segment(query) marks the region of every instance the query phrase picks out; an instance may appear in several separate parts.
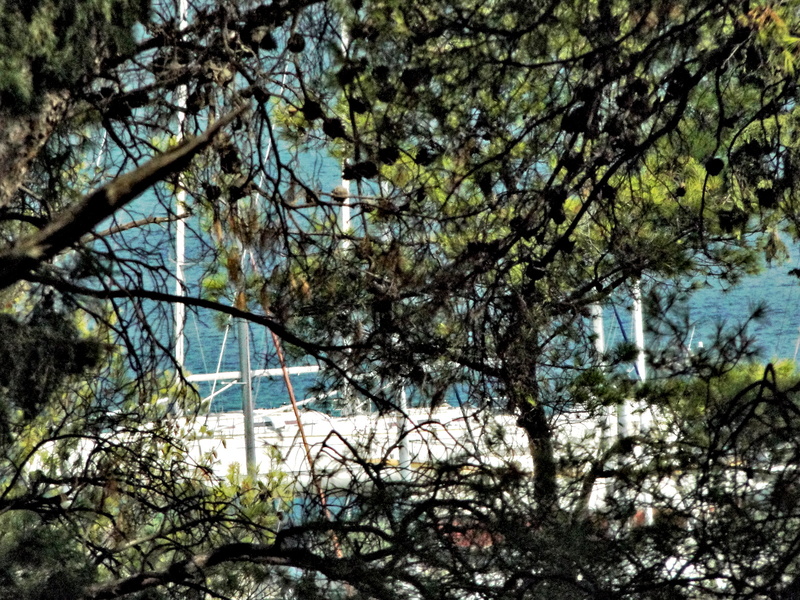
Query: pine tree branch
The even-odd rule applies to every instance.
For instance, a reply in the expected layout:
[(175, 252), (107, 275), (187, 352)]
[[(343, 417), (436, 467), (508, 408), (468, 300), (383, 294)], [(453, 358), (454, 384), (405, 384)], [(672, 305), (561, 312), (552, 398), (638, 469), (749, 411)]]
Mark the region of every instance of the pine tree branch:
[(209, 127), (202, 135), (186, 140), (175, 148), (157, 156), (133, 171), (120, 176), (55, 216), (51, 223), (39, 231), (0, 251), (0, 289), (4, 289), (18, 281), (60, 252), (78, 242), (95, 227), (155, 184), (186, 167), (195, 155), (208, 146), (215, 136), (244, 110), (245, 104), (229, 113)]
[(112, 581), (93, 585), (84, 590), (82, 597), (88, 600), (112, 600), (149, 589), (170, 584), (189, 584), (204, 575), (207, 570), (225, 563), (244, 562), (269, 566), (293, 567), (315, 571), (333, 581), (340, 581), (366, 592), (372, 597), (394, 600), (396, 596), (381, 576), (381, 567), (369, 568), (370, 560), (379, 560), (385, 557), (389, 551), (382, 551), (356, 559), (327, 557), (299, 548), (288, 549), (277, 543), (268, 545), (244, 543), (233, 543), (218, 547), (205, 554), (198, 554), (158, 571), (147, 571)]

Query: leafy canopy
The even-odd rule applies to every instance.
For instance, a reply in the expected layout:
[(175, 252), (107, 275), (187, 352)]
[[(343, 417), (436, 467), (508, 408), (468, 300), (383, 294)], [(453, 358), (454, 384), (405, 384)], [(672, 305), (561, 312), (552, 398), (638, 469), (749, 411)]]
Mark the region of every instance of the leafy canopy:
[[(184, 24), (172, 2), (114, 2), (7, 4), (0, 13), (0, 280), (6, 314), (0, 320), (2, 434), (0, 450), (0, 585), (18, 598), (39, 598), (58, 588), (71, 597), (112, 598), (130, 595), (308, 597), (327, 594), (387, 598), (791, 597), (797, 585), (797, 384), (743, 362), (754, 356), (745, 328), (721, 333), (706, 353), (683, 352), (690, 327), (676, 309), (697, 283), (716, 278), (729, 285), (786, 254), (782, 239), (797, 235), (797, 4), (793, 2), (630, 0), (583, 2), (331, 0), (191, 3)], [(201, 403), (171, 361), (171, 305), (179, 303), (268, 327), (293, 354), (322, 364), (321, 386), (397, 411), (402, 386), (418, 405), (437, 406), (456, 396), (477, 420), (498, 409), (526, 436), (528, 455), (518, 463), (493, 464), (482, 450), (393, 479), (391, 464), (353, 443), (344, 467), (357, 475), (346, 488), (305, 495), (303, 518), (287, 524), (278, 511), (292, 492), (274, 471), (258, 480), (214, 471), (214, 456), (189, 451), (208, 432), (193, 421)], [(630, 345), (596, 353), (587, 317), (592, 306), (615, 301), (641, 282), (649, 302), (654, 383), (635, 387), (624, 372)], [(601, 421), (611, 405), (635, 400), (659, 413), (659, 428), (611, 440), (613, 427), (575, 439), (564, 424), (578, 409)], [(188, 224), (192, 280), (178, 296), (169, 251), (178, 220)], [(506, 434), (500, 426), (486, 429), (474, 448), (502, 447)]]

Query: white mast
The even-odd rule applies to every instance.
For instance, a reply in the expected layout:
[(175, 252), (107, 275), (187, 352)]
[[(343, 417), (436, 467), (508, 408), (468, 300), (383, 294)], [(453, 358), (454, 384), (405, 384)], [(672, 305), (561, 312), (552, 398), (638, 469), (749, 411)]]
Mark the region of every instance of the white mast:
[[(186, 287), (186, 282), (184, 270), (185, 260), (185, 238), (186, 194), (181, 176), (179, 177), (176, 198), (176, 264), (175, 270), (176, 288), (176, 296), (184, 296)], [(175, 327), (174, 344), (175, 342), (174, 355), (177, 366), (182, 372), (185, 366), (185, 337), (184, 333), (186, 317), (185, 312), (185, 305), (181, 302), (177, 302), (174, 307)], [(186, 85), (180, 85), (177, 91), (176, 104), (178, 108), (178, 132), (177, 136), (179, 141), (183, 139), (183, 134), (188, 91)], [(188, 7), (188, 0), (178, 0), (179, 28), (182, 31), (188, 27), (187, 17)]]
[[(641, 282), (638, 278), (634, 283), (632, 288), (633, 310), (634, 339), (637, 351), (636, 369), (641, 383), (646, 382), (646, 373), (644, 343), (643, 314), (641, 291)], [(650, 408), (645, 400), (639, 402), (640, 419), (639, 430), (640, 435), (645, 435), (650, 431), (652, 419)], [(653, 498), (649, 492), (643, 492), (641, 496), (644, 524), (649, 526), (653, 524), (654, 518)]]
[[(641, 295), (641, 287), (640, 280), (636, 279), (632, 284), (631, 291), (633, 305), (632, 312), (634, 335), (634, 341), (637, 351), (637, 356), (635, 366), (638, 379), (644, 383), (646, 376), (646, 368), (644, 346), (643, 319), (643, 313)], [(623, 401), (617, 407), (618, 437), (623, 438), (629, 436), (629, 409), (627, 401)], [(649, 427), (649, 418), (645, 418), (645, 412), (643, 409), (641, 413), (640, 429), (645, 430)]]
[(592, 329), (594, 334), (594, 348), (600, 357), (605, 351), (604, 328), (602, 306), (598, 303), (594, 303), (590, 305), (590, 312), (592, 325)]
[[(641, 293), (641, 284), (640, 280), (636, 280), (632, 286), (633, 310), (634, 339), (637, 351), (636, 369), (640, 383), (646, 382), (646, 372), (643, 321), (643, 313)], [(640, 432), (645, 433), (650, 429), (651, 423), (651, 417), (649, 408), (646, 402), (642, 402), (639, 407), (640, 413)]]
[(398, 465), (400, 470), (401, 476), (404, 480), (409, 478), (409, 471), (411, 464), (409, 450), (407, 426), (408, 401), (404, 385), (400, 393), (400, 411), (397, 417), (398, 441)]
[[(184, 270), (185, 252), (185, 225), (184, 221), (185, 199), (185, 191), (181, 189), (178, 193), (177, 200), (176, 245), (176, 265), (175, 269), (176, 287), (176, 296), (184, 296), (186, 283)], [(183, 372), (185, 365), (185, 337), (184, 333), (186, 316), (185, 315), (185, 305), (181, 302), (177, 302), (174, 307), (175, 329), (175, 338), (174, 357), (179, 368)]]
[[(594, 347), (598, 357), (602, 357), (605, 351), (604, 323), (603, 318), (603, 310), (600, 303), (594, 303), (589, 306), (593, 335), (594, 333)], [(613, 434), (611, 432), (611, 423), (613, 422), (615, 409), (612, 406), (606, 407), (602, 425), (603, 435), (602, 441), (603, 447), (607, 447), (610, 438)], [(605, 366), (604, 360), (600, 362), (601, 369)]]
[[(350, 180), (344, 178), (344, 169), (347, 165), (347, 161), (344, 157), (341, 162), (342, 176), (340, 188), (337, 194), (341, 203), (339, 207), (338, 220), (339, 231), (343, 235), (347, 234), (350, 230), (351, 226), (351, 203), (350, 198), (351, 184)], [(349, 43), (349, 38), (346, 28), (342, 22), (341, 33), (341, 50), (346, 59)], [(345, 380), (343, 387), (342, 394), (345, 400), (349, 400), (351, 396), (348, 384)], [(342, 239), (339, 246), (343, 250), (349, 249), (350, 245), (349, 240)]]
[(643, 322), (643, 315), (640, 280), (636, 280), (632, 287), (633, 312), (634, 339), (637, 350), (636, 368), (639, 380), (643, 383), (646, 379)]
[[(339, 225), (342, 233), (348, 232), (351, 226), (351, 213), (350, 190), (350, 181), (343, 177), (341, 181), (341, 186), (345, 195), (341, 200), (341, 205), (339, 211)], [(349, 38), (346, 29), (343, 25), (342, 27), (341, 37), (342, 41), (341, 46), (342, 52), (346, 58), (349, 42)], [(349, 245), (345, 241), (341, 246), (345, 248)], [(346, 161), (342, 160), (342, 167), (346, 166)]]
[(242, 387), (242, 407), (244, 419), (244, 429), (246, 464), (248, 475), (257, 475), (257, 468), (255, 448), (254, 415), (254, 405), (252, 393), (252, 381), (250, 356), (248, 323), (243, 319), (237, 319), (237, 336)]

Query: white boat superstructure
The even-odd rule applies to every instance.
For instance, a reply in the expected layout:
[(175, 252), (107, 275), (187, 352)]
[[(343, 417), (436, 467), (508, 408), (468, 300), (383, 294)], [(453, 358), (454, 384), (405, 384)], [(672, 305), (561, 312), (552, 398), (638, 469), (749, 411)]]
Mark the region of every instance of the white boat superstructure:
[[(275, 471), (283, 472), (300, 481), (307, 481), (312, 471), (308, 457), (310, 453), (314, 472), (332, 485), (341, 480), (343, 485), (367, 465), (378, 465), (395, 470), (400, 477), (404, 468), (415, 470), (437, 463), (463, 460), (467, 463), (480, 460), (481, 464), (513, 464), (517, 469), (530, 470), (532, 466), (527, 439), (513, 416), (483, 413), (451, 406), (444, 406), (433, 410), (420, 408), (407, 409), (404, 414), (375, 412), (345, 416), (334, 416), (315, 410), (301, 410), (300, 415), (303, 432), (291, 407), (272, 409), (258, 409), (254, 411), (257, 468), (260, 473)], [(243, 412), (210, 413), (205, 420), (205, 434), (192, 441), (190, 452), (197, 458), (209, 455), (214, 458), (215, 474), (224, 475), (235, 462), (243, 466), (245, 454), (245, 423)], [(305, 442), (311, 452), (306, 453)]]

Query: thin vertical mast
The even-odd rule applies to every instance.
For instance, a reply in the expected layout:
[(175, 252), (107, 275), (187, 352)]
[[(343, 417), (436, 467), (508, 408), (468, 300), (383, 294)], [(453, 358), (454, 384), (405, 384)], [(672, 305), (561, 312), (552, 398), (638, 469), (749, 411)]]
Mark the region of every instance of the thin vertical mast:
[(592, 326), (594, 337), (594, 346), (598, 356), (602, 356), (605, 351), (604, 328), (602, 306), (598, 303), (594, 303), (590, 305), (590, 311)]
[[(602, 415), (600, 439), (600, 452), (602, 457), (612, 447), (615, 434), (619, 436), (619, 428), (615, 431), (613, 426), (615, 413), (625, 415), (625, 405), (615, 406), (606, 406)], [(598, 302), (590, 305), (590, 314), (592, 329), (594, 336), (594, 348), (599, 360), (599, 367), (604, 370), (606, 366), (603, 356), (606, 348), (605, 343), (603, 313), (602, 305)], [(613, 498), (614, 490), (613, 484), (606, 482), (604, 495), (609, 499)]]
[[(634, 338), (637, 351), (637, 358), (636, 367), (639, 380), (643, 384), (646, 380), (646, 374), (643, 320), (643, 310), (641, 292), (641, 282), (638, 278), (632, 286)], [(642, 506), (641, 513), (644, 524), (648, 526), (652, 525), (654, 520), (653, 497), (649, 492), (643, 491), (640, 495)], [(639, 433), (643, 435), (648, 433), (652, 423), (651, 412), (646, 400), (642, 400), (639, 404), (640, 419), (639, 426)]]
[[(186, 287), (186, 280), (184, 271), (185, 257), (185, 240), (186, 192), (183, 186), (183, 180), (179, 177), (176, 198), (176, 265), (175, 269), (176, 289), (176, 296), (184, 296)], [(181, 371), (185, 368), (185, 305), (179, 301), (174, 306), (175, 327), (174, 354), (176, 363)], [(186, 85), (180, 85), (177, 91), (176, 104), (178, 108), (178, 140), (183, 139), (184, 131), (185, 113), (188, 91)], [(181, 31), (187, 28), (187, 24), (188, 0), (178, 0), (179, 26)]]
[[(246, 464), (248, 475), (257, 475), (257, 468), (255, 448), (254, 419), (254, 405), (252, 393), (252, 382), (250, 358), (250, 351), (248, 323), (243, 319), (237, 319), (237, 336), (239, 351), (240, 372), (242, 383), (242, 407), (244, 419), (244, 429)], [(244, 293), (240, 291), (240, 296), (237, 300), (237, 308), (244, 309)]]
[(646, 373), (643, 324), (643, 313), (640, 280), (636, 280), (632, 287), (633, 313), (634, 339), (637, 351), (636, 369), (639, 380), (643, 383), (646, 379)]
[[(351, 227), (351, 203), (350, 199), (351, 183), (349, 180), (344, 178), (344, 171), (347, 164), (346, 157), (341, 160), (341, 168), (342, 174), (340, 199), (341, 203), (339, 207), (338, 222), (339, 230), (342, 236), (347, 235)], [(341, 46), (342, 54), (346, 57), (348, 52), (349, 38), (346, 28), (342, 22), (341, 31)], [(342, 389), (342, 395), (344, 400), (348, 400), (352, 398), (346, 379)], [(350, 242), (346, 239), (341, 239), (339, 246), (343, 251), (350, 247)]]
[[(632, 288), (633, 304), (633, 313), (634, 339), (637, 351), (637, 355), (636, 368), (639, 381), (643, 383), (646, 381), (646, 373), (645, 352), (643, 322), (643, 312), (640, 280), (636, 280)], [(644, 401), (639, 405), (640, 417), (640, 432), (645, 433), (650, 429), (651, 423), (651, 416), (649, 407)]]
[[(605, 352), (605, 342), (604, 333), (603, 310), (600, 302), (589, 305), (590, 315), (594, 340), (594, 348), (597, 355), (600, 359), (600, 367), (604, 369), (605, 365), (602, 357)], [(614, 407), (609, 406), (605, 410), (602, 426), (602, 444), (604, 448), (608, 446), (610, 438), (613, 434), (611, 431), (611, 425), (614, 415)]]
[[(344, 192), (339, 211), (339, 223), (340, 231), (344, 234), (348, 232), (351, 226), (351, 213), (350, 190), (350, 181), (343, 177), (341, 181), (341, 186)], [(346, 56), (348, 51), (349, 39), (346, 28), (342, 25), (341, 37), (342, 41), (341, 45), (342, 53)], [(349, 244), (345, 241), (342, 245), (345, 249)], [(346, 160), (342, 160), (342, 167), (346, 166)]]

